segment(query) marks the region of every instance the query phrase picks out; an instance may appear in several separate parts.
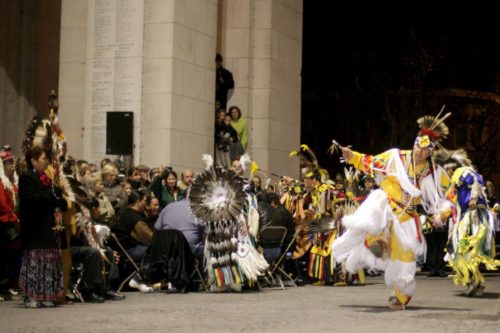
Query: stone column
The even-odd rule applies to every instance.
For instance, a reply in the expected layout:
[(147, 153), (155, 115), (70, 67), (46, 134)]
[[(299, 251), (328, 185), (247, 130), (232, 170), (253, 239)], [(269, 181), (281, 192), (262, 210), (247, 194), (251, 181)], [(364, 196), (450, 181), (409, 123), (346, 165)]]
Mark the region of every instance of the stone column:
[[(301, 85), (302, 41), (302, 0), (249, 0), (221, 0), (222, 12), (221, 51), (224, 57), (224, 64), (234, 75), (236, 86), (234, 93), (228, 103), (228, 107), (236, 105), (241, 108), (243, 115), (249, 122), (249, 152), (263, 170), (277, 174), (298, 177), (299, 173), (298, 160), (287, 157), (290, 151), (300, 146)], [(264, 178), (269, 176), (263, 171)]]
[[(102, 143), (104, 122), (103, 117), (106, 111), (134, 111), (134, 162), (147, 164), (151, 166), (170, 165), (178, 169), (188, 167), (198, 169), (202, 167), (201, 154), (213, 152), (215, 77), (214, 55), (216, 42), (217, 0), (77, 0), (63, 0), (61, 39), (61, 69), (60, 88), (61, 122), (74, 155), (96, 162), (95, 148)], [(128, 18), (133, 28), (123, 38), (115, 36), (120, 29), (129, 29)], [(137, 33), (143, 36), (138, 49)], [(123, 59), (128, 57), (130, 61), (123, 67)], [(127, 43), (136, 43), (130, 48), (126, 48)], [(131, 12), (128, 16), (119, 10)], [(128, 94), (118, 94), (117, 89)]]
[(215, 89), (215, 55), (217, 15), (217, 0), (180, 0), (170, 1), (157, 0), (146, 1), (145, 18), (143, 104), (142, 135), (141, 133), (142, 159), (153, 165), (170, 165), (179, 170), (186, 167), (198, 169), (202, 167), (201, 157), (203, 153), (213, 154), (213, 138), (215, 115), (214, 109)]
[(68, 147), (71, 154), (78, 158), (89, 158), (83, 155), (83, 138), (85, 127), (84, 123), (86, 66), (87, 18), (88, 0), (62, 0), (61, 17), (61, 38), (59, 62), (60, 73), (59, 74), (59, 90), (58, 88), (60, 106), (59, 117), (63, 131), (68, 141)]

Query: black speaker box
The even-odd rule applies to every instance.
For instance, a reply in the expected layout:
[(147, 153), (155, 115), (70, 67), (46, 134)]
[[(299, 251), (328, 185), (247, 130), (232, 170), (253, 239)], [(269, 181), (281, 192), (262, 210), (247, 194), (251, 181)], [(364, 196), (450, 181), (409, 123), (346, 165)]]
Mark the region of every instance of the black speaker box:
[(132, 155), (133, 151), (133, 112), (107, 112), (106, 131), (106, 155)]

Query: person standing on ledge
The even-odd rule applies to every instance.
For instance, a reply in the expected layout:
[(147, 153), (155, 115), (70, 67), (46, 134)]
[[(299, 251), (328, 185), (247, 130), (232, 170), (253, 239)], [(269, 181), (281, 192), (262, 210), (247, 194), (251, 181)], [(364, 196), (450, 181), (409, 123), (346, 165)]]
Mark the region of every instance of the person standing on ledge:
[(216, 65), (216, 101), (219, 105), (219, 110), (226, 110), (228, 97), (228, 91), (234, 88), (235, 84), (234, 82), (232, 73), (228, 70), (224, 68), (222, 64), (223, 58), (218, 52), (215, 59)]

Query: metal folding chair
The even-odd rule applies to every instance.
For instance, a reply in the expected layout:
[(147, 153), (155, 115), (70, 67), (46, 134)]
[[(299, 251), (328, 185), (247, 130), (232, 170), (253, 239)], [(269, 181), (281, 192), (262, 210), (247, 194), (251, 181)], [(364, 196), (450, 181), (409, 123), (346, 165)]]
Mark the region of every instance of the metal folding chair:
[(201, 282), (205, 291), (209, 291), (209, 287), (203, 275), (200, 270), (199, 265), (199, 261), (195, 257), (194, 262), (194, 268), (192, 274), (191, 272), (189, 283), (191, 283), (192, 282), (195, 275), (197, 275)]
[(83, 276), (84, 270), (83, 263), (79, 262), (77, 266), (73, 266), (71, 269), (71, 278), (70, 282), (69, 289), (74, 298), (82, 303), (84, 303), (84, 299), (80, 291), (80, 288), (83, 280)]
[[(271, 279), (274, 286), (277, 281), (281, 289), (285, 289), (282, 278), (283, 278), (291, 282), (294, 287), (298, 287), (294, 281), (284, 270), (281, 266), (281, 264), (291, 246), (296, 235), (295, 235), (287, 246), (286, 251), (281, 251), (281, 255), (273, 260), (272, 261), (268, 269), (267, 274)], [(259, 235), (261, 243), (266, 243), (266, 241), (270, 241), (275, 242), (279, 239), (279, 245), (281, 250), (287, 233), (287, 228), (283, 226), (268, 226), (270, 227), (265, 227), (260, 231)]]
[(134, 269), (133, 272), (128, 275), (120, 284), (117, 290), (118, 293), (120, 293), (122, 289), (127, 282), (134, 277), (135, 274), (139, 274), (140, 272), (140, 268), (127, 251), (123, 246), (119, 240), (115, 233), (110, 233), (111, 238), (112, 238), (115, 243), (119, 248), (121, 250), (121, 254), (123, 254), (126, 258), (128, 262), (132, 267)]

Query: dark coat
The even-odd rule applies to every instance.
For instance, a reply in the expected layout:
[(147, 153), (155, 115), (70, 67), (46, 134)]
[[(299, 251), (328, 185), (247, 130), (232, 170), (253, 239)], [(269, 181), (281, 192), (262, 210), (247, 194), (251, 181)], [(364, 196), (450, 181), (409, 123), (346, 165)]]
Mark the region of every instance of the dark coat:
[(61, 237), (62, 232), (56, 233), (52, 229), (55, 225), (55, 221), (54, 212), (58, 206), (62, 211), (67, 210), (67, 202), (61, 195), (61, 191), (55, 187), (53, 191), (51, 184), (47, 185), (43, 184), (40, 178), (41, 176), (30, 169), (19, 178), (19, 212), (21, 231), (21, 238), (25, 249), (42, 249), (57, 248), (64, 237)]
[(232, 73), (228, 70), (222, 67), (216, 71), (216, 101), (220, 102), (220, 108), (225, 110), (227, 105), (227, 99), (228, 91), (234, 88), (234, 84), (235, 85)]
[[(293, 238), (295, 228), (292, 215), (283, 205), (279, 205), (278, 208), (275, 208), (270, 204), (261, 200), (258, 204), (259, 220), (259, 231), (266, 227), (275, 227), (279, 226), (286, 227), (287, 231), (283, 244), (286, 246)], [(262, 241), (262, 247), (270, 247), (280, 245), (281, 238), (272, 239), (270, 238), (266, 238), (266, 241)]]
[(194, 268), (194, 258), (189, 245), (182, 232), (177, 230), (155, 230), (152, 242), (148, 249), (145, 257), (143, 258), (141, 266), (141, 273), (146, 281), (150, 283), (165, 280), (170, 281), (179, 291), (185, 291)]

